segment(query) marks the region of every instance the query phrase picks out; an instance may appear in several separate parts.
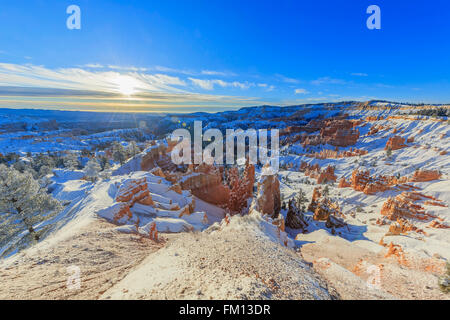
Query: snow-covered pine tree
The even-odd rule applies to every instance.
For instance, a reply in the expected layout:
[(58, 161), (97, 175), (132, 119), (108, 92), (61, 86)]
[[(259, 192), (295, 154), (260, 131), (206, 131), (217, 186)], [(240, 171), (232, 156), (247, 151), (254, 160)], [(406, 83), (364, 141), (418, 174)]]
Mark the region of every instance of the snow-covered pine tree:
[(138, 147), (136, 142), (134, 141), (130, 141), (127, 147), (127, 151), (130, 157), (134, 157), (136, 155), (141, 152), (140, 148)]
[(78, 160), (78, 156), (74, 153), (70, 152), (72, 153), (67, 154), (63, 159), (64, 167), (67, 169), (71, 170), (75, 170), (77, 169), (79, 164)]
[(122, 144), (115, 140), (112, 146), (112, 154), (114, 161), (120, 162), (120, 164), (123, 164), (126, 160), (126, 153), (125, 149)]
[(95, 159), (90, 159), (87, 163), (84, 169), (85, 176), (90, 180), (94, 182), (97, 180), (99, 172), (101, 171), (101, 167), (97, 160)]
[[(39, 183), (35, 180), (29, 172), (21, 173), (13, 168), (0, 164), (0, 211), (2, 214), (0, 216), (0, 248), (4, 246), (16, 236), (26, 230), (29, 232), (23, 237), (33, 240), (39, 240), (45, 230), (35, 230), (35, 225), (49, 219), (59, 212), (62, 208), (59, 202), (46, 192), (47, 190), (40, 187)], [(24, 241), (18, 241), (19, 243)]]

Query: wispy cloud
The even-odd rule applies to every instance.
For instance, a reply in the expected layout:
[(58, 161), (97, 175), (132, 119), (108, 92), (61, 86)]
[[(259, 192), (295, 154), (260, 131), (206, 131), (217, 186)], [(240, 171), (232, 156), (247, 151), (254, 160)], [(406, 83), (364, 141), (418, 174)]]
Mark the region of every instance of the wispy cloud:
[(83, 67), (95, 69), (105, 68), (102, 64), (96, 63), (89, 63), (91, 64), (86, 64), (81, 67)]
[(301, 88), (297, 88), (296, 90), (295, 88), (295, 94), (308, 94), (309, 92), (305, 89)]
[(368, 75), (367, 73), (351, 73), (352, 76), (365, 77), (369, 76)]
[[(41, 107), (51, 109), (78, 110), (99, 110), (103, 111), (120, 110), (140, 111), (171, 110), (180, 110), (184, 108), (188, 111), (197, 108), (213, 110), (263, 104), (267, 103), (256, 97), (244, 97), (214, 94), (202, 94), (188, 91), (191, 83), (211, 91), (215, 87), (248, 89), (253, 83), (233, 81), (229, 82), (217, 79), (213, 80), (207, 80), (192, 78), (185, 79), (177, 75), (167, 74), (161, 72), (153, 73), (136, 71), (140, 68), (120, 68), (113, 70), (108, 66), (93, 64), (89, 67), (63, 68), (53, 69), (30, 64), (24, 65), (0, 63), (0, 107), (17, 107), (30, 108)], [(124, 83), (127, 90), (130, 86), (133, 92), (132, 96), (123, 96)], [(33, 100), (23, 98), (32, 96)], [(58, 97), (57, 99), (48, 97)]]
[(227, 87), (233, 87), (243, 89), (247, 89), (254, 85), (253, 83), (233, 81), (234, 82), (229, 82), (222, 80), (217, 79), (213, 80), (205, 79), (200, 79), (189, 77), (188, 79), (195, 85), (205, 90), (213, 90), (216, 85), (224, 88)]
[(7, 86), (37, 87), (67, 89), (84, 90), (92, 90), (110, 92), (119, 92), (121, 83), (125, 81), (132, 85), (136, 91), (153, 92), (185, 92), (180, 87), (187, 85), (184, 81), (177, 77), (160, 74), (151, 74), (134, 72), (102, 71), (97, 71), (87, 70), (80, 68), (69, 68), (49, 69), (43, 66), (10, 64), (0, 63), (0, 85)]
[(265, 83), (258, 83), (257, 86), (261, 88), (264, 88), (265, 90), (265, 91), (269, 92), (274, 90), (275, 88), (275, 86), (273, 85), (269, 85)]
[(347, 84), (347, 81), (341, 79), (337, 79), (329, 77), (322, 77), (315, 80), (311, 81), (311, 84), (315, 85), (332, 84)]
[(296, 84), (300, 83), (301, 81), (297, 79), (288, 77), (285, 76), (280, 74), (276, 74), (276, 77), (283, 82), (287, 83)]
[(204, 70), (202, 70), (201, 73), (202, 75), (217, 76), (221, 76), (225, 77), (236, 76), (236, 74), (232, 72), (222, 71)]

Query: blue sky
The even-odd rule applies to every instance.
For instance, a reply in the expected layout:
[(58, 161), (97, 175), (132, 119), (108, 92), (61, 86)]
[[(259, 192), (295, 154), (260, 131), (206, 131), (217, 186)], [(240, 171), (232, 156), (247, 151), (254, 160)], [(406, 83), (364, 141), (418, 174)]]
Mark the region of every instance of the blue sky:
[[(90, 0), (55, 1), (17, 0), (2, 3), (0, 7), (0, 86), (37, 87), (72, 90), (59, 95), (29, 93), (0, 89), (0, 107), (33, 107), (106, 111), (113, 107), (136, 111), (212, 111), (258, 104), (285, 105), (326, 101), (382, 99), (411, 102), (450, 103), (450, 2), (443, 0), (415, 1), (411, 0), (297, 1), (212, 0), (116, 1)], [(81, 30), (67, 30), (66, 25), (66, 8), (73, 3), (81, 8)], [(366, 8), (373, 3), (381, 8), (381, 30), (368, 30)], [(81, 95), (86, 89), (98, 92), (87, 97)], [(100, 92), (112, 95), (105, 98)]]

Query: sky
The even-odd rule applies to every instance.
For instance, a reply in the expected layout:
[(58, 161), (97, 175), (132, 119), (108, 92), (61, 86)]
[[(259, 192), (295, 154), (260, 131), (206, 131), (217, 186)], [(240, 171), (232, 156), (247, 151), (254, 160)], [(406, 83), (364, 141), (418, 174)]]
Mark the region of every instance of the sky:
[[(0, 107), (137, 112), (185, 112), (202, 111), (213, 112), (255, 105), (293, 105), (307, 103), (378, 99), (407, 102), (450, 103), (450, 2), (446, 0), (380, 0), (314, 1), (194, 0), (128, 1), (80, 0), (24, 0), (2, 1), (0, 7)], [(68, 30), (66, 23), (70, 15), (65, 12), (69, 5), (77, 5), (81, 12), (81, 30)], [(365, 24), (370, 15), (366, 12), (369, 5), (377, 5), (381, 11), (381, 29), (369, 30)]]

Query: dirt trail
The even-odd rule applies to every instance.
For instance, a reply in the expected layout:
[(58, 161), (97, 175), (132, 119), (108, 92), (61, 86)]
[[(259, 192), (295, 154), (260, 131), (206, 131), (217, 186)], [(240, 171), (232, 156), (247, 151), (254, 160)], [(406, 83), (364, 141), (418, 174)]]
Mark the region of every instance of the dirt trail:
[[(49, 248), (34, 250), (26, 250), (12, 259), (7, 260), (0, 264), (0, 299), (96, 299), (107, 290), (129, 273), (132, 268), (136, 266), (151, 253), (161, 248), (165, 242), (157, 243), (136, 235), (120, 233), (114, 230), (116, 226), (101, 220), (96, 220), (79, 230), (74, 236), (57, 243)], [(75, 266), (80, 267), (80, 289), (68, 289), (67, 284), (68, 277), (75, 273), (70, 269), (66, 269)]]

